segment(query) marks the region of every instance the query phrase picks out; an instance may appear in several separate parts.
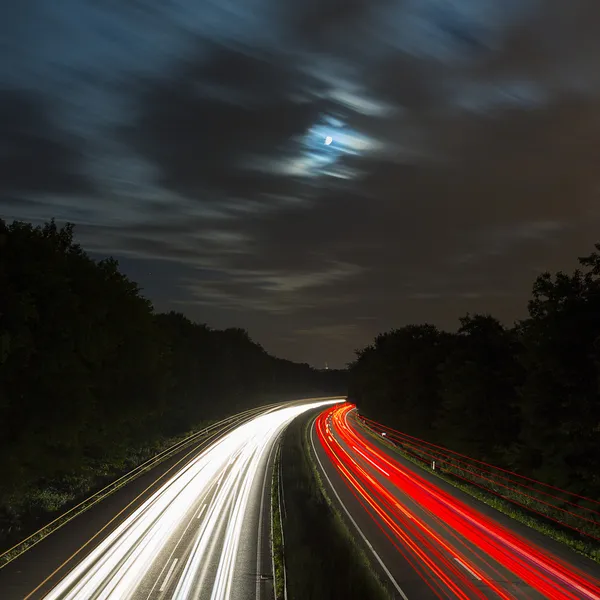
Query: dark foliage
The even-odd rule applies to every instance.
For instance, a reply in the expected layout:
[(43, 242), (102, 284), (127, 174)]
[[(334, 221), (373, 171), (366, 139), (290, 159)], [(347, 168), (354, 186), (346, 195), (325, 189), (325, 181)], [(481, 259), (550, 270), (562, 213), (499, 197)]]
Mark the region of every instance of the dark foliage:
[(593, 254), (580, 260), (581, 268), (570, 275), (545, 273), (535, 280), (528, 318), (507, 329), (491, 316), (475, 315), (464, 317), (456, 334), (441, 332), (428, 325), (407, 327), (378, 336), (372, 345), (358, 352), (356, 361), (351, 365), (350, 393), (364, 414), (409, 434), (442, 444), (450, 448), (592, 498), (600, 495), (600, 243)]
[(29, 490), (93, 468), (100, 462), (112, 466), (139, 444), (186, 431), (199, 422), (278, 399), (344, 392), (344, 372), (320, 372), (306, 365), (273, 358), (241, 329), (216, 330), (192, 322), (179, 313), (156, 314), (136, 284), (120, 273), (116, 260), (93, 261), (74, 241), (72, 224), (59, 229), (53, 221), (40, 228), (19, 221), (9, 225), (0, 220), (0, 482), (0, 513)]

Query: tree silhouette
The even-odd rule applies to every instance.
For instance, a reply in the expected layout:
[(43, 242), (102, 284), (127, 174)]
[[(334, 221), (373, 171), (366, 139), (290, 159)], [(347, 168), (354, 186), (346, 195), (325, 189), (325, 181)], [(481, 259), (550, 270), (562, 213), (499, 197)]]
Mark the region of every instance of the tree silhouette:
[(534, 281), (528, 317), (508, 330), (490, 315), (468, 315), (461, 319), (458, 331), (452, 334), (440, 332), (431, 326), (411, 326), (379, 335), (373, 344), (357, 352), (357, 358), (350, 368), (350, 391), (362, 412), (410, 434), (427, 438), (480, 459), (491, 461), (583, 495), (598, 497), (600, 493), (600, 245), (596, 244), (594, 253), (579, 259), (581, 268), (570, 275), (544, 273)]
[(329, 393), (344, 393), (344, 372), (323, 372), (271, 356), (241, 329), (214, 330), (176, 313), (156, 314), (150, 302), (141, 295), (139, 286), (119, 271), (118, 262), (111, 258), (97, 262), (91, 259), (74, 240), (74, 228), (70, 223), (59, 229), (54, 221), (40, 227), (20, 222), (6, 223), (0, 220), (0, 447), (0, 539), (3, 518), (34, 489), (47, 485), (56, 486), (74, 473), (94, 472), (120, 464), (129, 453), (141, 444), (186, 431), (201, 422), (278, 399)]

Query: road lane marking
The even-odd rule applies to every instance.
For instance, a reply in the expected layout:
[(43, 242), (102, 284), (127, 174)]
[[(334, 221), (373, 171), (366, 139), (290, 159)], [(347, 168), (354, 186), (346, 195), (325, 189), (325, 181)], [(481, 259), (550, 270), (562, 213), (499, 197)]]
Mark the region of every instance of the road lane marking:
[(354, 450), (358, 452), (364, 458), (374, 466), (381, 472), (385, 475), (389, 477), (389, 473), (388, 473), (380, 467), (373, 461), (369, 458), (355, 446), (352, 446)]
[(168, 584), (170, 577), (171, 577), (176, 565), (178, 561), (178, 558), (174, 558), (170, 568), (166, 575), (162, 585), (159, 589), (159, 592), (164, 592)]
[[(169, 562), (177, 550), (180, 544), (193, 522), (193, 519), (190, 519), (186, 527), (169, 556), (160, 572), (158, 577), (146, 599), (147, 600), (151, 597), (159, 581)], [(204, 508), (206, 504), (201, 508), (201, 513)]]
[(407, 510), (403, 508), (400, 504), (396, 503), (396, 507), (407, 517), (412, 520), (414, 520), (414, 518)]
[(470, 568), (462, 561), (457, 557), (454, 557), (454, 560), (457, 562), (466, 570), (476, 579), (480, 581), (481, 581), (481, 578)]
[(197, 514), (196, 517), (198, 519), (200, 519), (207, 505), (205, 503), (200, 509)]

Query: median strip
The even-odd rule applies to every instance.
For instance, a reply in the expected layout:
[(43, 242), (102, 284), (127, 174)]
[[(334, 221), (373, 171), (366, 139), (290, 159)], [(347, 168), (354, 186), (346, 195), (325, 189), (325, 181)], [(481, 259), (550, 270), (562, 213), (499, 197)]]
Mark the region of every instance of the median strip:
[(285, 567), (285, 563), (283, 529), (283, 525), (281, 513), (281, 499), (280, 490), (281, 482), (280, 478), (281, 446), (278, 447), (273, 467), (271, 493), (272, 549), (274, 573), (274, 586), (275, 600), (287, 598)]
[[(327, 598), (338, 597), (347, 600), (388, 600), (391, 596), (370, 563), (361, 547), (355, 542), (345, 523), (326, 495), (310, 453), (306, 435), (308, 420), (303, 418), (293, 421), (284, 432), (275, 465), (274, 483), (272, 491), (274, 514), (272, 518), (274, 535), (282, 551), (280, 577), (285, 586), (278, 586), (277, 600), (288, 597), (292, 600), (321, 597)], [(277, 494), (277, 478), (281, 489)]]

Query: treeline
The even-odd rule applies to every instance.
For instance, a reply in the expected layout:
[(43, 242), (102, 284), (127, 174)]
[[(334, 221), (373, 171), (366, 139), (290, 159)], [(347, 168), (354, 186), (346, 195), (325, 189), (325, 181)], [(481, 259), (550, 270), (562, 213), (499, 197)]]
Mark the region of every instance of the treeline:
[(318, 371), (305, 364), (298, 364), (272, 357), (241, 329), (214, 330), (176, 313), (157, 314), (136, 283), (121, 273), (116, 260), (93, 261), (74, 240), (72, 224), (59, 229), (53, 221), (40, 228), (21, 222), (0, 222), (0, 531), (7, 512), (28, 489), (53, 484), (69, 474), (92, 470), (99, 464), (115, 464), (133, 448), (153, 440), (187, 431), (196, 424), (270, 401), (317, 394), (344, 393), (344, 372)]
[(461, 320), (457, 333), (444, 332), (431, 325), (408, 326), (379, 335), (372, 345), (358, 352), (350, 371), (350, 394), (363, 414), (404, 432), (591, 498), (600, 498), (600, 256), (600, 243), (593, 254), (579, 260), (580, 268), (572, 274), (544, 273), (535, 280), (526, 318), (508, 329), (490, 315), (468, 315)]

